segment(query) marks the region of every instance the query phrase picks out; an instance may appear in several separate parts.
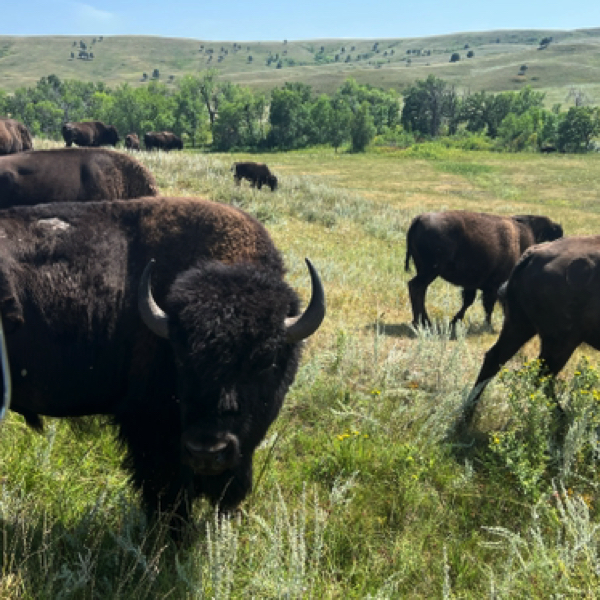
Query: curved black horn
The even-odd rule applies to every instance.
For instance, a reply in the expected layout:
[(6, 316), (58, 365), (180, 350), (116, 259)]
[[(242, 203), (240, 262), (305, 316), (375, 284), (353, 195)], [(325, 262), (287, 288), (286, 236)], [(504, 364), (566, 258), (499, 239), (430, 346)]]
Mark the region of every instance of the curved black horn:
[(156, 261), (152, 258), (145, 268), (141, 278), (138, 290), (138, 308), (143, 321), (149, 328), (153, 332), (160, 337), (164, 338), (168, 338), (168, 316), (156, 303), (152, 295), (151, 288), (151, 274)]
[(304, 313), (296, 317), (290, 317), (285, 320), (286, 336), (288, 343), (295, 343), (304, 340), (314, 333), (320, 326), (325, 316), (326, 310), (326, 303), (324, 290), (317, 271), (307, 257), (305, 260), (311, 276), (312, 293), (310, 302)]

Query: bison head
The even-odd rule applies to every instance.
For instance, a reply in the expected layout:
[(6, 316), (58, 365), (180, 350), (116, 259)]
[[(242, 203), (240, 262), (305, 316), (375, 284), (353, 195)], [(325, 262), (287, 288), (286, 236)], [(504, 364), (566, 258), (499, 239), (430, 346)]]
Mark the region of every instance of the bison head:
[(563, 237), (563, 229), (561, 225), (544, 216), (532, 215), (515, 215), (513, 219), (529, 228), (533, 234), (535, 242), (538, 243), (553, 241), (562, 237)]
[(234, 468), (243, 456), (250, 457), (280, 410), (284, 397), (295, 376), (300, 355), (301, 341), (316, 331), (324, 318), (325, 310), (324, 292), (317, 273), (308, 260), (313, 289), (312, 299), (305, 312), (298, 316), (298, 298), (294, 291), (282, 280), (281, 275), (250, 264), (240, 263), (231, 265), (210, 261), (187, 271), (177, 278), (171, 287), (165, 303), (165, 312), (157, 306), (150, 291), (150, 275), (152, 263), (147, 266), (140, 284), (139, 307), (144, 322), (158, 335), (170, 341), (178, 368), (178, 390), (181, 414), (182, 454), (196, 473), (205, 476), (213, 476)]
[(269, 175), (267, 178), (267, 183), (272, 191), (276, 191), (275, 190), (278, 186), (278, 182), (277, 177), (273, 175)]
[(111, 125), (106, 127), (106, 135), (107, 143), (113, 146), (115, 146), (118, 142), (120, 138), (119, 137), (117, 129), (113, 126)]

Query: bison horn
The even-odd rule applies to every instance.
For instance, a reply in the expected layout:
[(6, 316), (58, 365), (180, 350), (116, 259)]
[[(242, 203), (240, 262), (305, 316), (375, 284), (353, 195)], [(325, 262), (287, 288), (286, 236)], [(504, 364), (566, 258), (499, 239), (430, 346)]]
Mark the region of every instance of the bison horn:
[(142, 275), (138, 291), (138, 308), (143, 321), (149, 328), (153, 332), (161, 338), (168, 338), (168, 316), (156, 303), (152, 295), (151, 288), (151, 274), (155, 264), (155, 260), (153, 258), (146, 266)]
[(317, 330), (325, 317), (326, 309), (325, 293), (321, 281), (317, 272), (310, 260), (305, 258), (311, 277), (312, 295), (308, 306), (304, 313), (298, 316), (285, 319), (286, 337), (288, 343), (297, 343), (307, 338)]

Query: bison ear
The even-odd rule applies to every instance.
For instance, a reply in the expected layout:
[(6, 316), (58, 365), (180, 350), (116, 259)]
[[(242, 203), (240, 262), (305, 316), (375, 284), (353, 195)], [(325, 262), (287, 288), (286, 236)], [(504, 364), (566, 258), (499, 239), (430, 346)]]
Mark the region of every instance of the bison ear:
[(321, 324), (326, 314), (326, 302), (324, 290), (318, 274), (310, 260), (305, 258), (311, 277), (312, 293), (310, 302), (304, 313), (299, 316), (285, 319), (286, 335), (286, 339), (288, 343), (297, 343), (307, 338), (315, 332)]
[(138, 290), (138, 308), (143, 321), (149, 328), (153, 332), (157, 335), (162, 338), (168, 339), (169, 335), (168, 320), (168, 316), (156, 303), (152, 295), (151, 288), (151, 274), (156, 261), (152, 259), (145, 268), (141, 278)]

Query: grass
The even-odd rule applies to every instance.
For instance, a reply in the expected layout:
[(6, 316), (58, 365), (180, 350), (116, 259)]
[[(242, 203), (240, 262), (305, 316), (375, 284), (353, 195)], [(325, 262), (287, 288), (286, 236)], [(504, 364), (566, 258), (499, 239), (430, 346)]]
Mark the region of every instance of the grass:
[[(336, 40), (332, 39), (279, 42), (252, 42), (216, 41), (140, 36), (109, 36), (95, 42), (92, 36), (0, 36), (0, 89), (9, 92), (23, 86), (33, 86), (41, 77), (55, 74), (61, 78), (104, 82), (112, 87), (125, 83), (135, 86), (142, 85), (142, 72), (151, 76), (155, 68), (159, 70), (161, 81), (176, 83), (183, 75), (196, 73), (215, 66), (225, 80), (266, 92), (289, 81), (300, 81), (312, 85), (317, 93), (332, 93), (349, 77), (380, 88), (401, 90), (414, 82), (431, 74), (444, 79), (461, 91), (490, 91), (519, 90), (526, 84), (546, 92), (548, 108), (557, 103), (572, 105), (573, 99), (567, 99), (571, 87), (582, 89), (593, 103), (597, 98), (600, 88), (597, 83), (600, 70), (600, 29), (567, 31), (517, 30), (474, 32), (421, 38)], [(80, 39), (94, 54), (94, 60), (86, 61), (70, 58), (71, 51), (78, 55)], [(552, 35), (554, 41), (543, 51), (538, 50), (539, 40)], [(462, 59), (457, 63), (449, 63), (449, 56), (458, 51)], [(525, 76), (516, 76), (523, 64), (528, 66)], [(474, 58), (466, 59), (466, 45), (474, 52)], [(267, 58), (276, 56), (278, 60), (267, 66)], [(281, 68), (275, 68), (279, 59), (283, 60)], [(372, 50), (378, 42), (378, 52)]]
[[(64, 422), (52, 420), (44, 436), (29, 432), (20, 417), (12, 414), (2, 426), (0, 481), (0, 598), (433, 598), (596, 597), (600, 574), (596, 413), (591, 397), (597, 388), (597, 353), (579, 349), (565, 371), (561, 393), (571, 418), (568, 438), (562, 446), (552, 445), (552, 418), (542, 394), (530, 405), (532, 370), (513, 371), (536, 353), (536, 342), (529, 344), (485, 394), (477, 424), (490, 443), (468, 449), (452, 443), (453, 425), (494, 335), (482, 329), (482, 307), (473, 306), (456, 341), (449, 339), (448, 318), (460, 306), (459, 290), (439, 280), (431, 286), (427, 300), (429, 312), (441, 323), (435, 331), (412, 332), (404, 266), (404, 235), (413, 216), (427, 210), (461, 208), (510, 214), (543, 213), (562, 223), (567, 234), (592, 234), (600, 230), (600, 157), (520, 155), (462, 151), (433, 145), (414, 151), (353, 155), (324, 150), (250, 156), (268, 163), (282, 183), (276, 193), (234, 185), (229, 167), (250, 155), (179, 153), (140, 154), (140, 159), (152, 169), (164, 194), (196, 195), (234, 204), (260, 217), (285, 255), (289, 280), (305, 300), (309, 292), (304, 256), (312, 258), (326, 285), (329, 313), (321, 329), (307, 344), (299, 375), (255, 460), (255, 489), (234, 520), (218, 521), (209, 505), (199, 503), (195, 517), (200, 536), (188, 550), (173, 545), (160, 528), (149, 530), (119, 465), (120, 453), (107, 429), (77, 436)], [(496, 309), (493, 325), (500, 328), (502, 314)], [(581, 367), (582, 354), (590, 355), (590, 365)]]

